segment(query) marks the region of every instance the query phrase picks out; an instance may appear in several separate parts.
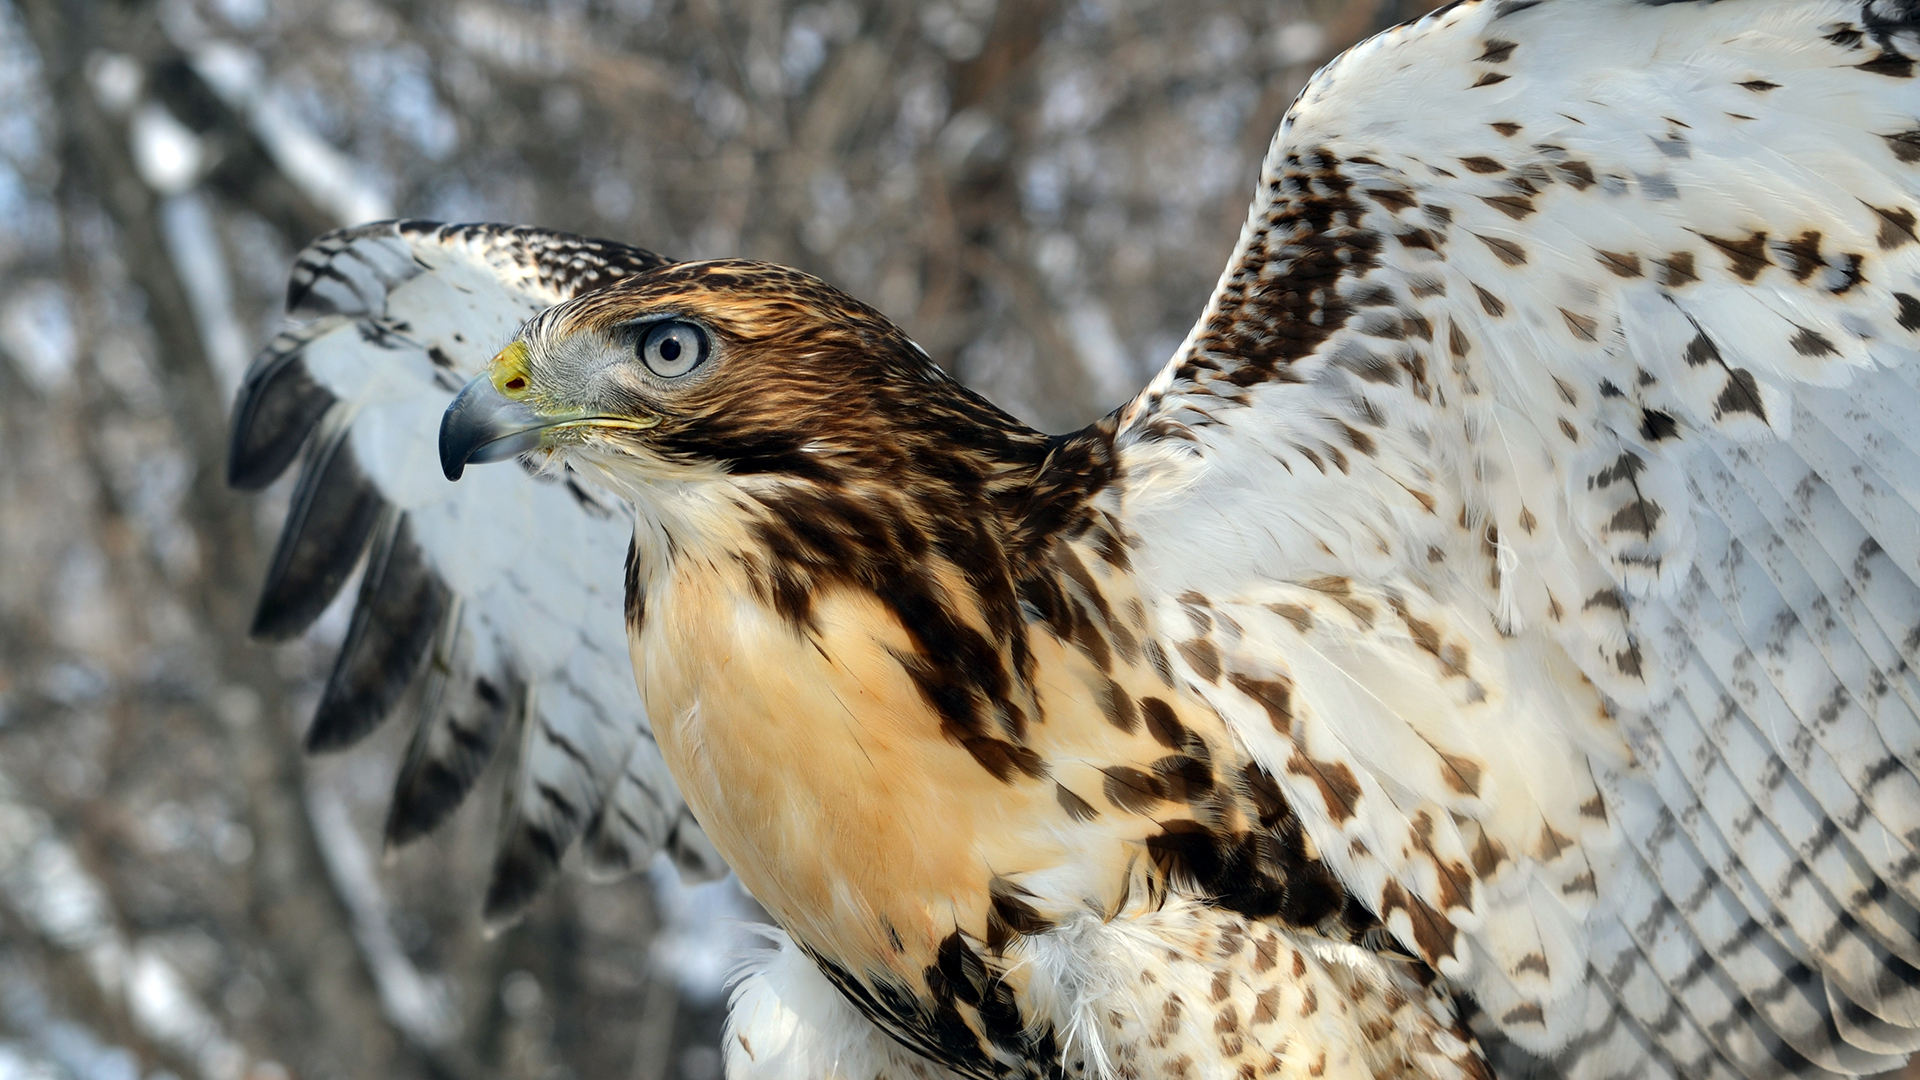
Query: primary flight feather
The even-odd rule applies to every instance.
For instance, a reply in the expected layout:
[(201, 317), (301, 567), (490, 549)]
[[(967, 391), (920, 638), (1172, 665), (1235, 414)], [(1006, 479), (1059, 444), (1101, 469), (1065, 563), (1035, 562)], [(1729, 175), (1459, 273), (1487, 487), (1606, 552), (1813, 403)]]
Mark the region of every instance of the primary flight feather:
[(597, 867), (631, 867), (664, 845), (695, 870), (727, 863), (781, 925), (736, 989), (725, 1050), (731, 1077), (1832, 1076), (1897, 1068), (1920, 1033), (1920, 233), (1920, 6), (1904, 0), (1465, 0), (1362, 44), (1319, 73), (1287, 116), (1222, 283), (1176, 356), (1137, 399), (1079, 433), (1040, 435), (948, 378), (885, 316), (800, 271), (735, 260), (677, 263), (622, 245), (508, 227), (383, 223), (327, 236), (300, 258), (289, 306), (316, 319), (271, 344), (249, 379), (235, 423), (234, 479), (257, 487), (304, 452), (303, 472), (257, 629), (297, 632), (370, 548), (360, 604), (311, 741), (342, 746), (381, 720), (422, 665), (436, 685), (401, 779), (390, 836), (416, 836), (454, 805), (497, 745), (519, 739), (521, 767), (488, 910), (508, 915), (582, 835)]

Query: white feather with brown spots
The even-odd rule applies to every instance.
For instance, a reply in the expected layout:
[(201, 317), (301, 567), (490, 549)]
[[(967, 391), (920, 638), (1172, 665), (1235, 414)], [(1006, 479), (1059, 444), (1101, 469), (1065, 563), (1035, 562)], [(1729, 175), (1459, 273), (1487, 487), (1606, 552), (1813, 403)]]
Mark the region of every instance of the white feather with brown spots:
[[(1285, 1080), (1445, 1080), (1472, 1077), (1473, 1045), (1456, 1034), (1453, 1003), (1416, 981), (1408, 964), (1362, 948), (1277, 928), (1184, 898), (1103, 916), (1082, 910), (1046, 934), (1023, 938), (1013, 951), (1011, 970), (1034, 1021), (1060, 1031), (1063, 1075), (1088, 1080), (1204, 1080), (1211, 1077), (1258, 1077)], [(745, 955), (731, 1000), (724, 1046), (731, 1080), (952, 1080), (959, 1075), (907, 1050), (864, 1019), (785, 933), (768, 929), (770, 946)]]
[[(1208, 310), (1165, 372), (1120, 416), (1125, 488), (1113, 510), (1132, 538), (1141, 587), (1168, 639), (1211, 641), (1219, 670), (1180, 670), (1282, 784), (1327, 858), (1405, 943), (1478, 1000), (1487, 1028), (1575, 1076), (1845, 1074), (1892, 1068), (1920, 1043), (1920, 687), (1910, 670), (1920, 636), (1920, 85), (1920, 8), (1888, 2), (1487, 2), (1456, 5), (1362, 45), (1315, 77), (1275, 141), (1242, 242)], [(1282, 681), (1291, 691), (1285, 724), (1235, 678)], [(1445, 915), (1420, 933), (1420, 904)]]

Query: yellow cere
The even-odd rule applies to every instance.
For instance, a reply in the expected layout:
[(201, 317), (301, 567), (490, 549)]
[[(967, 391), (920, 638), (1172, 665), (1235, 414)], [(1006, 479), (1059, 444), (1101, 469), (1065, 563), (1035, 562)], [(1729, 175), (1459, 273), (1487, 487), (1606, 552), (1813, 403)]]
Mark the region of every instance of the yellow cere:
[(526, 392), (529, 385), (527, 370), (529, 351), (523, 341), (516, 339), (497, 354), (490, 363), (488, 372), (495, 389), (511, 398)]

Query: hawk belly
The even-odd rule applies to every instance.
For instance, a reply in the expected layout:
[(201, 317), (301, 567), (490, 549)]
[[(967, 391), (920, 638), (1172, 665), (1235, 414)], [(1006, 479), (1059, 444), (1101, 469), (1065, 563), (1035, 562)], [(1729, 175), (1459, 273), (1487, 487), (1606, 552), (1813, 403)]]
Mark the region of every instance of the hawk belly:
[(888, 650), (909, 648), (905, 635), (876, 604), (847, 592), (820, 602), (818, 635), (796, 630), (703, 567), (677, 573), (632, 646), (648, 711), (663, 718), (658, 734), (663, 752), (700, 818), (753, 894), (808, 946), (854, 969), (918, 976), (943, 938), (959, 927), (984, 936), (988, 861), (1008, 872), (1061, 864), (1068, 856), (1061, 842), (1025, 826), (1054, 804), (1041, 805), (1037, 784), (1005, 785), (978, 767), (964, 750), (941, 737), (939, 723)]
[[(1055, 582), (1089, 622), (1076, 631), (1031, 618), (1027, 724), (1018, 731), (1023, 767), (993, 768), (1000, 759), (964, 746), (909, 671), (921, 646), (894, 611), (871, 593), (840, 587), (819, 598), (799, 625), (760, 602), (740, 559), (678, 557), (635, 585), (645, 597), (630, 637), (636, 670), (666, 760), (705, 830), (751, 890), (859, 1015), (911, 1050), (966, 1075), (1449, 1075), (1478, 1060), (1448, 1001), (1414, 965), (1349, 943), (1365, 913), (1313, 907), (1325, 927), (1292, 926), (1269, 910), (1280, 898), (1246, 899), (1256, 916), (1192, 898), (1223, 892), (1190, 844), (1259, 847), (1284, 808), (1260, 805), (1258, 775), (1214, 713), (1172, 685), (1123, 575), (1104, 567), (1097, 582), (1078, 553), (1063, 552), (1078, 568)], [(823, 1076), (851, 1067), (846, 1033), (802, 1030), (836, 1022), (806, 1004), (808, 966), (773, 962), (749, 977), (729, 1051), (750, 1076)], [(876, 1045), (859, 1068), (892, 1076), (903, 1059)], [(1246, 881), (1271, 883), (1273, 867), (1246, 866)]]

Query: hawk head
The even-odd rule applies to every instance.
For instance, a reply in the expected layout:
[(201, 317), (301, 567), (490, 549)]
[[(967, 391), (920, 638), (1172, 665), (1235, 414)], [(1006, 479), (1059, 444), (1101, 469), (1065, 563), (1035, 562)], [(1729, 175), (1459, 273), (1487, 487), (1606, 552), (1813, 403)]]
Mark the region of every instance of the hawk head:
[(748, 476), (842, 486), (871, 482), (921, 488), (992, 486), (995, 476), (1039, 463), (1049, 441), (946, 376), (919, 347), (880, 313), (807, 274), (772, 265), (730, 260), (676, 264), (561, 303), (536, 316), (459, 395), (444, 418), (439, 446), (446, 475), (457, 480), (468, 462), (493, 461), (542, 448), (584, 459), (616, 480), (662, 482)]
[[(882, 314), (802, 272), (741, 260), (670, 265), (542, 311), (457, 397), (444, 416), (439, 447), (447, 476), (456, 479), (465, 465), (543, 449), (576, 461), (631, 501), (667, 553), (723, 545), (730, 561), (749, 567), (755, 593), (796, 627), (812, 626), (815, 598), (837, 583), (881, 598), (933, 651), (974, 657), (979, 669), (1026, 671), (1019, 590), (1055, 536), (1080, 534), (1093, 524), (1092, 498), (1114, 478), (1111, 419), (1068, 436), (1042, 436), (954, 381)], [(982, 698), (1012, 716), (1013, 674), (986, 679)], [(973, 731), (975, 705), (954, 705), (956, 730)], [(963, 628), (962, 608), (980, 613), (989, 635)], [(629, 623), (635, 622), (637, 579), (629, 573)]]

